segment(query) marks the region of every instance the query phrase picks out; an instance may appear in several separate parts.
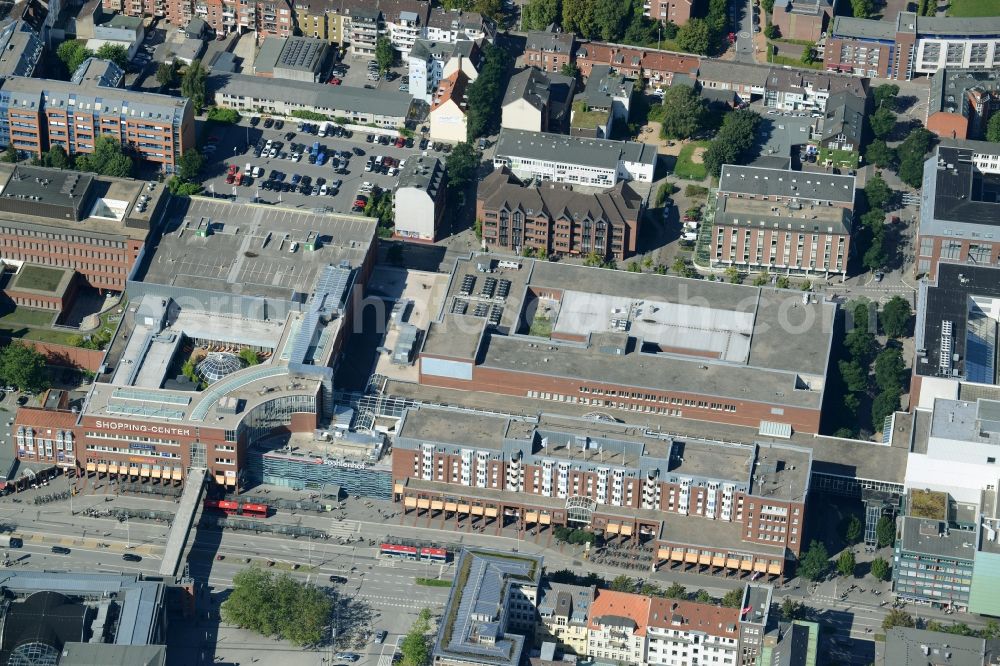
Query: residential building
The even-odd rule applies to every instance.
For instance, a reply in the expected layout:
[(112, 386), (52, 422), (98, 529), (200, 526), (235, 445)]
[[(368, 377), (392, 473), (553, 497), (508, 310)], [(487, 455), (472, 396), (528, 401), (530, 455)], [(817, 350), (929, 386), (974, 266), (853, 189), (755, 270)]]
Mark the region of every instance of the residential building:
[[(129, 275), (143, 253), (147, 237), (158, 224), (167, 204), (164, 185), (147, 188), (142, 182), (53, 169), (4, 164), (0, 166), (2, 185), (0, 200), (0, 253), (5, 264), (17, 266), (25, 263), (66, 270), (77, 275), (88, 285), (103, 292), (123, 293)], [(40, 307), (41, 303), (20, 302), (29, 307)]]
[(993, 666), (1000, 655), (1000, 643), (995, 639), (984, 639), (973, 636), (966, 636), (932, 630), (901, 627), (894, 627), (885, 632), (884, 661), (879, 662), (879, 666), (891, 666), (897, 664), (950, 664), (954, 666)]
[(842, 91), (830, 95), (826, 103), (826, 107), (816, 141), (817, 145), (823, 148), (855, 152), (859, 152), (864, 134), (864, 119), (866, 114), (867, 100), (850, 92)]
[(325, 76), (330, 64), (330, 47), (326, 41), (318, 38), (293, 36), (281, 39), (273, 37), (266, 37), (261, 45), (253, 62), (253, 75), (291, 81), (326, 83)]
[[(463, 295), (460, 288), (466, 274), (478, 279), (475, 260), (457, 262), (452, 287), (443, 302), (438, 320), (430, 325), (421, 350), (420, 383), (465, 391), (474, 390), (617, 410), (644, 412), (759, 428), (762, 421), (781, 423), (803, 432), (818, 432), (835, 304), (823, 301), (804, 303), (801, 293), (710, 283), (703, 285), (690, 280), (541, 262), (525, 262), (533, 272), (503, 275), (517, 294), (524, 288), (544, 298), (550, 313), (562, 312), (557, 320), (540, 321), (529, 335), (539, 302), (532, 295), (521, 307), (497, 307), (498, 325), (475, 317), (456, 323), (449, 318), (479, 304), (474, 295)], [(704, 298), (713, 307), (695, 310), (690, 316), (720, 316), (707, 326), (714, 332), (685, 337), (689, 329), (676, 329), (669, 318), (686, 310), (680, 298)], [(794, 335), (753, 324), (772, 320), (794, 301), (794, 319), (804, 325)], [(626, 317), (638, 300), (644, 300), (642, 320)], [(757, 308), (747, 311), (744, 299), (758, 299)], [(591, 304), (596, 294), (603, 294), (600, 308)], [(453, 338), (461, 333), (461, 345)]]
[(613, 663), (646, 664), (647, 626), (650, 617), (651, 598), (644, 595), (601, 589), (591, 606), (588, 626), (587, 655), (599, 663)]
[(740, 609), (724, 607), (691, 601), (655, 597), (650, 600), (650, 611), (647, 628), (648, 651), (645, 663), (651, 666), (684, 666), (688, 664), (712, 664), (737, 666), (740, 662)]
[(842, 93), (853, 95), (863, 101), (867, 98), (867, 79), (832, 73), (774, 67), (769, 72), (765, 86), (764, 103), (766, 107), (789, 111), (814, 111), (825, 112), (828, 98), (832, 95)]
[(991, 193), (1000, 183), (1000, 144), (978, 141), (957, 141), (943, 138), (932, 155), (925, 161), (922, 187), (916, 272), (933, 278), (941, 260), (953, 261), (982, 266), (992, 266), (1000, 263), (1000, 234), (997, 223), (1000, 218), (1000, 204)]
[(466, 548), (461, 551), (456, 568), (457, 574), (432, 649), (432, 663), (444, 666), (518, 666), (525, 652), (525, 633), (530, 634), (535, 625), (535, 609), (542, 570), (542, 557), (523, 554)]
[(564, 130), (576, 82), (574, 78), (556, 73), (546, 73), (529, 66), (511, 77), (502, 102), (502, 127), (537, 132), (559, 132)]
[(753, 99), (762, 97), (765, 93), (771, 70), (770, 66), (709, 59), (702, 59), (697, 72), (697, 79), (702, 88), (729, 91), (733, 91), (738, 97), (741, 102), (750, 103)]
[[(130, 307), (122, 316), (82, 408), (70, 412), (60, 404), (22, 407), (11, 424), (12, 446), (22, 463), (38, 470), (50, 466), (76, 473), (127, 482), (182, 485), (188, 474), (207, 474), (219, 485), (234, 491), (246, 483), (247, 468), (261, 465), (250, 461), (254, 442), (275, 430), (314, 433), (319, 419), (332, 418), (332, 376), (353, 325), (354, 308), (374, 263), (375, 220), (358, 216), (321, 214), (196, 198), (185, 203), (184, 216), (174, 225), (161, 226), (155, 251), (139, 252), (127, 284)], [(250, 244), (260, 259), (280, 268), (282, 280), (260, 279), (244, 255)], [(206, 389), (169, 372), (190, 359)], [(234, 350), (257, 351), (260, 364), (245, 367)], [(104, 196), (103, 204), (114, 211), (121, 204)]]
[(577, 136), (588, 136), (594, 138), (610, 138), (612, 129), (615, 123), (625, 123), (628, 119), (635, 82), (614, 72), (606, 65), (594, 65), (583, 91), (574, 98), (571, 133)]
[(771, 16), (771, 21), (779, 30), (782, 38), (814, 42), (819, 40), (833, 16), (834, 9), (832, 0), (775, 0)]
[(433, 241), (437, 239), (446, 204), (446, 175), (444, 163), (438, 159), (430, 156), (416, 155), (407, 159), (399, 175), (398, 182), (393, 201), (395, 212), (395, 235), (407, 240)]
[(974, 563), (978, 542), (977, 530), (952, 529), (947, 521), (909, 516), (901, 518), (899, 537), (896, 542), (892, 570), (893, 593), (901, 600), (929, 604), (938, 607), (966, 610), (968, 606)]
[(547, 182), (535, 186), (521, 184), (505, 167), (494, 171), (483, 180), (477, 194), (476, 215), (482, 224), (483, 242), (486, 247), (499, 247), (518, 253), (528, 249), (537, 253), (544, 252), (546, 256), (596, 256), (604, 260), (621, 260), (635, 254), (641, 220), (645, 208), (643, 200), (627, 183), (621, 182), (612, 188), (597, 193), (574, 191), (570, 185)]
[(430, 105), (433, 95), (442, 79), (449, 77), (459, 71), (463, 72), (470, 82), (475, 81), (483, 59), (482, 49), (480, 41), (461, 40), (454, 42), (443, 42), (417, 39), (410, 51), (407, 60), (409, 65), (408, 78), (409, 93), (416, 99)]
[(701, 4), (695, 0), (651, 0), (648, 5), (644, 4), (644, 16), (662, 23), (670, 22), (682, 27), (688, 22), (697, 6)]
[(771, 586), (750, 583), (745, 588), (740, 607), (740, 640), (739, 659), (736, 663), (742, 666), (750, 666), (755, 664), (763, 648), (765, 635), (774, 628), (776, 618), (770, 613), (774, 591)]
[(824, 51), (824, 62), (826, 70), (843, 72), (865, 77), (908, 80), (916, 74), (932, 74), (945, 67), (989, 70), (1000, 65), (1000, 17), (957, 18), (949, 17), (923, 17), (911, 12), (902, 11), (892, 20), (887, 21), (839, 17), (834, 18), (831, 34)]
[(995, 71), (988, 71), (946, 68), (938, 71), (931, 77), (926, 127), (941, 137), (955, 139), (983, 139), (988, 121), (993, 114), (1000, 110), (1000, 79)]
[(541, 585), (538, 596), (538, 625), (535, 631), (536, 644), (547, 642), (555, 642), (566, 653), (581, 656), (587, 655), (588, 621), (591, 607), (597, 595), (596, 586), (585, 586), (557, 583), (546, 580)]
[[(185, 26), (192, 18), (200, 17), (218, 34), (242, 33), (255, 31), (259, 41), (269, 36), (284, 38), (292, 36), (294, 31), (293, 7), (290, 0), (257, 0), (253, 2), (238, 2), (234, 0), (165, 0), (165, 14), (172, 25)], [(142, 0), (144, 4), (161, 0)], [(148, 16), (145, 5), (142, 14)], [(133, 8), (132, 15), (139, 15)]]
[(460, 41), (474, 41), (485, 40), (491, 43), (495, 41), (496, 33), (496, 25), (492, 20), (476, 12), (460, 10), (447, 10), (440, 7), (433, 7), (427, 21), (426, 38), (431, 41), (452, 43)]
[(523, 61), (526, 66), (534, 67), (546, 72), (560, 72), (563, 66), (573, 62), (575, 35), (571, 32), (532, 31), (527, 34), (523, 57)]
[(652, 183), (657, 157), (656, 147), (643, 143), (574, 137), (549, 133), (507, 129), (503, 128), (500, 133), (494, 154), (494, 168), (506, 167), (519, 178), (603, 187), (612, 187), (621, 180)]
[(248, 112), (269, 113), (287, 116), (298, 109), (323, 114), (330, 117), (344, 117), (353, 124), (373, 124), (387, 128), (397, 128), (405, 125), (412, 106), (412, 99), (408, 94), (392, 90), (379, 90), (277, 79), (213, 71), (209, 76), (207, 84), (209, 96), (215, 105)]
[(577, 45), (575, 51), (575, 63), (584, 78), (590, 78), (593, 67), (606, 65), (615, 73), (634, 80), (642, 79), (648, 81), (649, 85), (655, 87), (669, 86), (673, 84), (673, 77), (678, 74), (693, 75), (697, 73), (701, 59), (697, 56), (617, 44), (587, 41)]
[(297, 30), (302, 36), (323, 40), (330, 44), (339, 44), (342, 40), (340, 32), (341, 19), (338, 15), (339, 5), (330, 3), (325, 0), (294, 0), (294, 17)]
[(431, 8), (430, 2), (423, 0), (380, 0), (379, 5), (384, 23), (384, 32), (389, 39), (394, 49), (399, 52), (402, 59), (406, 59), (416, 40), (426, 36)]
[(0, 85), (0, 145), (12, 145), (17, 149), (38, 158), (53, 145), (62, 145), (70, 154), (91, 153), (97, 136), (109, 135), (118, 140), (132, 157), (158, 165), (167, 173), (173, 172), (182, 153), (194, 147), (194, 121), (192, 105), (188, 99), (118, 88), (125, 74), (111, 62), (90, 59), (81, 65), (70, 81), (64, 81), (13, 76), (5, 78)]
[(22, 20), (17, 20), (7, 24), (0, 29), (0, 76), (5, 77), (15, 76), (30, 77), (34, 75), (44, 48), (44, 43), (38, 34), (29, 24)]
[(341, 32), (343, 40), (350, 44), (350, 55), (373, 57), (378, 37), (384, 30), (382, 14), (378, 8), (359, 2), (355, 2), (349, 7), (345, 6), (341, 14), (342, 27)]
[(779, 622), (765, 636), (754, 666), (788, 666), (792, 665), (817, 666), (821, 648), (819, 635), (820, 631), (820, 623), (801, 620), (796, 620), (789, 622)]
[(141, 17), (127, 15), (105, 11), (99, 2), (93, 0), (80, 11), (90, 12), (76, 22), (76, 38), (85, 42), (86, 47), (93, 52), (97, 52), (105, 43), (125, 48), (129, 60), (134, 58), (145, 37), (145, 27)]
[(749, 166), (724, 165), (717, 190), (712, 223), (713, 265), (779, 272), (846, 276), (850, 248), (855, 189), (855, 176), (818, 174)]
[(434, 140), (448, 141), (454, 143), (462, 142), (468, 140), (467, 112), (468, 114), (467, 88), (470, 81), (463, 71), (456, 71), (450, 76), (440, 81), (432, 99), (430, 111), (430, 137)]

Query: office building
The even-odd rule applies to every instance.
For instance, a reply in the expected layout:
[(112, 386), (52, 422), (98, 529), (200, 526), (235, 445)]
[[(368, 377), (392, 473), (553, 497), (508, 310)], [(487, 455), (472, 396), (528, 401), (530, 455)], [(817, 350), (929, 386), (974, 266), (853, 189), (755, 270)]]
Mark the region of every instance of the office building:
[(893, 593), (901, 600), (929, 604), (936, 607), (967, 610), (978, 540), (977, 530), (955, 529), (950, 527), (948, 521), (910, 516), (904, 516), (900, 524), (900, 535), (896, 542), (893, 559), (892, 574)]
[(814, 42), (820, 39), (834, 13), (833, 0), (775, 0), (771, 14), (771, 23), (777, 27), (782, 38)]
[(991, 116), (1000, 110), (1000, 78), (995, 71), (968, 70), (947, 68), (939, 70), (931, 79), (926, 127), (941, 137), (961, 140), (985, 138), (985, 130)]
[(319, 38), (293, 36), (288, 38), (269, 37), (264, 39), (253, 62), (253, 75), (291, 81), (325, 83), (325, 75), (330, 63), (330, 49), (327, 42)]
[(438, 237), (446, 205), (447, 179), (444, 163), (439, 159), (427, 156), (418, 155), (408, 158), (399, 175), (397, 186), (393, 199), (395, 224), (395, 234), (402, 239), (432, 242)]
[(483, 180), (477, 192), (477, 218), (482, 224), (483, 244), (488, 247), (499, 247), (518, 253), (527, 249), (550, 256), (597, 256), (603, 261), (625, 259), (636, 252), (639, 229), (645, 207), (644, 202), (626, 182), (620, 182), (612, 188), (596, 192), (575, 191), (570, 185), (549, 182), (536, 185), (524, 185), (502, 167), (494, 171)]
[(912, 12), (901, 11), (894, 20), (873, 20), (839, 16), (834, 18), (832, 30), (824, 51), (825, 69), (871, 78), (907, 80), (918, 74), (933, 74), (946, 67), (954, 68), (990, 70), (1000, 64), (1000, 42), (996, 38), (1000, 31), (1000, 17), (961, 18), (945, 17), (924, 17)]
[(502, 111), (501, 126), (505, 128), (539, 132), (561, 132), (565, 129), (576, 84), (575, 78), (556, 73), (547, 73), (531, 67), (522, 70), (510, 78), (507, 89), (501, 103)]
[(1000, 144), (978, 141), (957, 141), (943, 138), (924, 165), (919, 224), (919, 242), (916, 271), (933, 279), (941, 261), (948, 261), (978, 266), (994, 266), (1000, 264), (1000, 239), (998, 223), (1000, 219), (1000, 203), (994, 194), (1000, 183)]
[(493, 158), (494, 169), (507, 167), (517, 178), (609, 188), (623, 180), (652, 184), (657, 158), (657, 147), (643, 143), (568, 136), (550, 133), (505, 129), (500, 132)]
[(542, 557), (467, 548), (461, 551), (456, 568), (456, 577), (441, 619), (432, 650), (432, 663), (442, 666), (518, 666), (527, 648), (525, 634), (530, 635), (535, 625), (535, 609), (542, 570)]
[(93, 152), (95, 139), (102, 135), (110, 135), (121, 143), (126, 152), (135, 158), (157, 164), (167, 173), (173, 172), (182, 153), (194, 147), (194, 121), (192, 105), (188, 99), (118, 88), (124, 73), (110, 62), (90, 59), (81, 65), (70, 82), (14, 76), (4, 79), (0, 85), (0, 145), (12, 145), (17, 149), (38, 158), (53, 145), (61, 145), (71, 154)]
[(562, 67), (573, 62), (575, 37), (574, 32), (531, 31), (527, 33), (523, 56), (523, 61), (526, 66), (536, 68), (546, 72), (559, 73)]
[[(31, 406), (19, 409), (12, 427), (18, 458), (38, 466), (53, 465), (80, 473), (144, 482), (182, 483), (189, 470), (206, 470), (218, 484), (234, 489), (244, 484), (251, 444), (275, 430), (312, 433), (332, 411), (332, 375), (353, 320), (355, 303), (373, 264), (375, 224), (370, 218), (316, 214), (194, 198), (173, 209), (156, 247), (144, 253), (128, 281), (130, 307), (123, 315), (80, 414)], [(250, 366), (239, 353), (254, 352), (258, 363)], [(189, 362), (195, 367), (187, 375), (179, 370)]]
[(674, 53), (654, 49), (600, 42), (587, 41), (577, 45), (575, 52), (575, 63), (584, 79), (589, 79), (594, 66), (608, 66), (612, 72), (624, 77), (635, 80), (642, 79), (648, 81), (650, 86), (659, 87), (672, 85), (674, 76), (679, 74), (692, 76), (697, 73), (701, 60), (698, 56)]
[(779, 272), (846, 276), (850, 245), (855, 189), (855, 176), (808, 173), (779, 169), (724, 165), (714, 204), (714, 218), (712, 222), (713, 265)]
[(420, 39), (415, 42), (407, 57), (409, 66), (408, 79), (409, 92), (415, 99), (431, 105), (433, 95), (442, 79), (450, 77), (458, 71), (463, 72), (470, 82), (475, 81), (483, 58), (481, 41), (461, 40), (454, 42), (433, 41)]

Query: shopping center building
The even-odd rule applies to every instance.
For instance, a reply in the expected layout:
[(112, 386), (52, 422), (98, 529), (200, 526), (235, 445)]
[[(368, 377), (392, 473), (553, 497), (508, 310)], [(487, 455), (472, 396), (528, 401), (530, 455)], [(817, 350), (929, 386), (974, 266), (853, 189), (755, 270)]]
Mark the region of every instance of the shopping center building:
[(39, 468), (47, 464), (86, 473), (138, 480), (180, 483), (191, 467), (207, 469), (216, 482), (234, 489), (245, 476), (250, 443), (276, 432), (312, 432), (333, 413), (333, 369), (354, 323), (352, 318), (373, 262), (374, 222), (362, 217), (316, 214), (278, 208), (195, 198), (173, 204), (159, 236), (151, 240), (127, 287), (128, 305), (82, 408), (71, 411), (28, 407), (18, 410), (13, 427), (17, 456)]

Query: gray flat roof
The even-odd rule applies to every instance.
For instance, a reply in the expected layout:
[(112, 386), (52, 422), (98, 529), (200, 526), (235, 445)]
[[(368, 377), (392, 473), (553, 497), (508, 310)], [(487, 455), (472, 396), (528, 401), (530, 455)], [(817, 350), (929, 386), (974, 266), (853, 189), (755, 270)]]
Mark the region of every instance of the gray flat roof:
[(995, 71), (945, 68), (937, 71), (931, 78), (930, 93), (928, 108), (930, 114), (939, 111), (956, 112), (965, 114), (967, 111), (964, 99), (969, 90), (973, 88), (994, 91), (1000, 91), (1000, 77)]
[(687, 545), (695, 547), (704, 547), (718, 550), (723, 549), (737, 553), (758, 553), (778, 557), (785, 557), (785, 547), (764, 544), (743, 540), (743, 525), (739, 522), (708, 520), (697, 515), (667, 514), (660, 512), (661, 524), (659, 539), (675, 545)]
[(973, 37), (983, 35), (995, 35), (1000, 32), (1000, 16), (986, 16), (970, 18), (952, 17), (931, 17), (917, 16), (917, 35), (930, 37), (935, 35), (948, 36), (960, 35)]
[(988, 239), (1000, 231), (1000, 203), (992, 198), (1000, 188), (1000, 175), (982, 172), (972, 163), (976, 154), (1000, 154), (1000, 144), (979, 142), (942, 140), (935, 153), (926, 160), (924, 167), (920, 221), (920, 235), (925, 236), (951, 236), (971, 239), (984, 236)]
[[(295, 293), (306, 294), (311, 290), (324, 267), (345, 260), (355, 267), (360, 265), (374, 239), (376, 220), (353, 215), (319, 214), (279, 207), (238, 203), (198, 197), (175, 202), (168, 211), (161, 236), (134, 279), (143, 282), (249, 296), (264, 296), (289, 300)], [(319, 237), (319, 248), (310, 252), (305, 246), (310, 234), (312, 238)], [(198, 235), (198, 228), (211, 224), (211, 233), (206, 236)], [(297, 252), (290, 252), (290, 242), (300, 243)]]
[(620, 161), (652, 164), (658, 156), (655, 146), (641, 143), (588, 138), (541, 132), (535, 132), (503, 128), (499, 136), (495, 153), (496, 157), (507, 157), (511, 156), (546, 161), (552, 161), (611, 169), (615, 169)]
[(894, 41), (896, 34), (896, 26), (895, 22), (865, 19), (842, 16), (836, 16), (834, 20), (831, 36), (864, 40)]
[(254, 61), (254, 68), (256, 72), (272, 72), (276, 69), (285, 69), (308, 72), (317, 72), (329, 46), (325, 40), (301, 36), (291, 36), (286, 38), (266, 37), (260, 48)]
[(449, 409), (440, 409), (428, 407), (407, 410), (400, 424), (397, 433), (397, 438), (407, 438), (483, 448), (498, 448), (508, 423), (508, 417)]
[(972, 561), (975, 556), (977, 546), (976, 531), (948, 529), (946, 522), (910, 516), (905, 516), (902, 523), (902, 548), (904, 552), (961, 560)]
[(987, 657), (986, 642), (983, 638), (912, 628), (894, 627), (885, 633), (885, 664), (895, 666), (926, 666), (930, 664), (946, 663), (950, 666), (983, 666)]
[(749, 166), (727, 165), (722, 166), (719, 187), (719, 192), (752, 194), (758, 196), (780, 196), (786, 198), (794, 198), (807, 199), (819, 202), (835, 202), (847, 204), (853, 204), (855, 192), (855, 177), (850, 175), (836, 175)]
[(701, 60), (698, 70), (698, 78), (703, 81), (736, 83), (760, 87), (764, 87), (770, 70), (770, 66), (718, 60), (705, 58)]
[(59, 659), (59, 666), (166, 666), (166, 645), (138, 645), (132, 646), (103, 644), (99, 643), (66, 643)]
[(439, 188), (443, 185), (445, 176), (445, 167), (443, 162), (435, 157), (420, 155), (408, 157), (403, 169), (399, 172), (397, 190), (403, 188), (415, 188), (425, 191), (433, 199), (436, 195)]
[(798, 209), (790, 209), (783, 202), (776, 205), (781, 209), (776, 213), (772, 209), (776, 206), (775, 202), (726, 197), (716, 209), (716, 223), (734, 226), (779, 229), (826, 233), (849, 234), (851, 229), (852, 212), (845, 208), (809, 204)]

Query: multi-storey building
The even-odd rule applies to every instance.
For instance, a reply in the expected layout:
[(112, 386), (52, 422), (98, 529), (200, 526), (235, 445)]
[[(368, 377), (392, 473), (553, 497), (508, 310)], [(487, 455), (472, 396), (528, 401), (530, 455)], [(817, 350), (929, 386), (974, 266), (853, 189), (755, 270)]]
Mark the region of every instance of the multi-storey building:
[(622, 181), (652, 182), (657, 159), (656, 147), (643, 143), (569, 136), (543, 132), (535, 132), (503, 128), (498, 138), (493, 160), (494, 168), (507, 168), (519, 178), (536, 178), (541, 181), (584, 185), (609, 188)]
[(335, 3), (332, 4), (326, 0), (294, 0), (294, 14), (295, 24), (299, 34), (306, 37), (321, 39), (331, 44), (340, 43), (342, 39), (340, 32), (341, 22), (338, 15), (339, 5)]
[(483, 59), (481, 41), (462, 40), (455, 42), (443, 42), (419, 39), (415, 42), (408, 55), (409, 70), (408, 74), (409, 92), (414, 98), (430, 105), (434, 94), (441, 80), (449, 77), (459, 71), (463, 72), (470, 82), (475, 81)]
[(1000, 110), (1000, 77), (993, 71), (954, 69), (940, 69), (931, 79), (926, 127), (943, 138), (960, 139), (981, 139), (985, 137), (985, 130), (991, 116)]
[(976, 530), (952, 529), (946, 521), (907, 516), (901, 520), (900, 537), (896, 541), (892, 571), (893, 593), (900, 599), (930, 604), (934, 606), (964, 610), (968, 607), (978, 536)]
[(697, 77), (702, 88), (724, 91), (733, 91), (741, 102), (749, 103), (752, 99), (761, 97), (765, 94), (771, 70), (769, 66), (711, 59), (703, 59), (699, 65)]
[(735, 266), (755, 270), (846, 276), (855, 194), (855, 176), (831, 175), (747, 166), (724, 165), (716, 195), (712, 225), (713, 266)]
[(109, 135), (121, 142), (126, 152), (138, 159), (158, 164), (167, 173), (173, 172), (182, 153), (194, 146), (194, 121), (192, 105), (188, 99), (118, 88), (124, 76), (122, 71), (111, 62), (89, 59), (75, 72), (71, 82), (13, 76), (4, 79), (0, 87), (0, 145), (12, 145), (18, 150), (39, 157), (53, 145), (62, 145), (69, 154), (92, 153), (97, 136)]
[(394, 49), (400, 53), (402, 58), (406, 58), (416, 40), (426, 37), (428, 28), (428, 21), (431, 10), (430, 3), (424, 0), (381, 0), (378, 6), (381, 10), (385, 34), (389, 39)]
[(527, 34), (523, 57), (524, 64), (548, 72), (559, 72), (563, 66), (572, 63), (574, 58), (574, 52), (575, 36), (573, 32), (560, 33), (545, 31), (534, 31)]
[(940, 260), (955, 261), (981, 266), (994, 266), (1000, 264), (1000, 231), (997, 222), (1000, 218), (1000, 204), (991, 193), (1000, 185), (1000, 144), (980, 141), (959, 141), (943, 139), (925, 163), (922, 186), (916, 273), (934, 277)]
[(385, 31), (381, 11), (375, 7), (355, 3), (351, 6), (344, 8), (341, 15), (343, 39), (350, 44), (351, 54), (357, 56), (374, 56), (378, 37)]
[(643, 4), (644, 16), (662, 23), (673, 23), (679, 26), (685, 25), (690, 19), (693, 11), (701, 3), (694, 0), (649, 0)]
[(825, 112), (828, 98), (839, 93), (849, 94), (863, 101), (867, 98), (867, 79), (832, 73), (780, 68), (772, 68), (768, 74), (764, 94), (764, 103), (766, 107), (787, 111), (814, 111)]
[(136, 16), (149, 15), (166, 16), (172, 25), (186, 26), (193, 17), (200, 17), (218, 34), (255, 32), (259, 41), (269, 36), (283, 38), (293, 36), (295, 25), (291, 0), (256, 0), (252, 1), (236, 0), (140, 0), (131, 0), (122, 10), (125, 14)]
[(432, 41), (453, 43), (464, 40), (474, 41), (485, 40), (492, 43), (495, 39), (496, 33), (496, 26), (493, 21), (479, 13), (460, 10), (447, 10), (436, 6), (431, 11), (427, 23), (426, 38)]
[(468, 141), (468, 107), (467, 92), (470, 81), (463, 71), (457, 70), (453, 73), (440, 81), (432, 97), (429, 118), (430, 137), (435, 140), (440, 140), (456, 143)]
[(619, 75), (633, 79), (643, 79), (653, 86), (667, 86), (672, 85), (674, 74), (681, 74), (693, 76), (698, 72), (701, 59), (697, 56), (617, 44), (587, 41), (576, 46), (575, 55), (575, 62), (583, 77), (589, 78), (594, 66), (606, 66)]
[(576, 84), (575, 78), (556, 73), (546, 73), (534, 68), (528, 67), (511, 77), (501, 104), (502, 112), (501, 126), (505, 128), (518, 129), (539, 132), (563, 132)]
[(555, 642), (566, 652), (579, 656), (587, 655), (588, 619), (597, 591), (595, 586), (582, 586), (544, 581), (538, 593), (538, 625), (535, 631), (536, 643)]
[(945, 67), (988, 70), (996, 67), (1000, 61), (1000, 18), (983, 17), (977, 18), (925, 17), (906, 11), (899, 13), (894, 21), (885, 21), (836, 16), (824, 53), (824, 62), (827, 70), (838, 71), (871, 78), (885, 78), (908, 81), (915, 74), (932, 74)]
[(3, 56), (0, 60), (0, 76), (6, 77), (13, 76), (30, 77), (34, 75), (44, 48), (44, 43), (36, 31), (26, 22), (22, 20), (16, 20), (5, 25), (0, 31), (0, 52)]
[(253, 64), (253, 75), (278, 79), (286, 81), (325, 82), (325, 75), (330, 64), (329, 46), (325, 40), (311, 37), (294, 36), (284, 39), (271, 37), (265, 38), (258, 51)]
[[(353, 324), (354, 309), (374, 261), (375, 222), (364, 217), (323, 215), (207, 200), (188, 201), (183, 218), (163, 229), (155, 250), (142, 252), (127, 284), (130, 306), (121, 319), (82, 409), (70, 411), (48, 406), (20, 408), (11, 427), (16, 457), (38, 470), (50, 466), (122, 481), (180, 483), (191, 473), (208, 474), (219, 484), (232, 489), (244, 485), (252, 444), (276, 430), (315, 433), (318, 420), (332, 417), (332, 373)], [(170, 374), (169, 369), (190, 361), (196, 365), (196, 383)], [(247, 349), (257, 352), (258, 365), (246, 366), (233, 351)], [(100, 201), (114, 212), (121, 204), (106, 194)], [(262, 260), (273, 268), (265, 275), (258, 270)], [(252, 244), (253, 258), (245, 251)]]
[(595, 601), (591, 604), (588, 628), (587, 655), (599, 663), (614, 663), (645, 664), (647, 625), (650, 619), (651, 597), (643, 595), (602, 589), (598, 591)]
[[(818, 432), (836, 305), (825, 301), (803, 303), (802, 293), (766, 288), (701, 282), (666, 276), (633, 273), (530, 260), (515, 269), (501, 269), (506, 294), (494, 301), (499, 283), (487, 283), (478, 268), (497, 261), (486, 255), (457, 260), (448, 290), (438, 306), (438, 316), (430, 323), (420, 351), (419, 383), (467, 391), (481, 391), (575, 404), (599, 410), (644, 412), (760, 428), (762, 420), (807, 432)], [(789, 326), (775, 326), (780, 313)], [(519, 300), (506, 303), (507, 294)], [(612, 245), (622, 242), (612, 235)]]
[(551, 256), (597, 256), (604, 260), (621, 260), (635, 253), (640, 224), (645, 208), (643, 199), (626, 183), (622, 182), (612, 188), (599, 193), (579, 192), (564, 184), (546, 183), (533, 187), (521, 185), (506, 169), (498, 169), (484, 179), (478, 190), (476, 207), (477, 219), (482, 222), (483, 243), (488, 247), (499, 247), (518, 253), (528, 249)]
[(771, 15), (772, 24), (776, 26), (780, 32), (782, 38), (813, 41), (818, 41), (833, 16), (834, 9), (832, 0), (776, 0)]
[(686, 666), (690, 664), (710, 664), (722, 666), (735, 666), (739, 665), (741, 617), (740, 609), (724, 607), (684, 600), (653, 598), (650, 603), (650, 612), (646, 629), (647, 641), (647, 654), (646, 663), (650, 666)]
[(444, 162), (431, 156), (416, 155), (407, 159), (406, 164), (400, 172), (393, 200), (395, 223), (395, 234), (404, 239), (420, 241), (434, 241), (438, 236), (446, 204), (446, 182), (447, 177)]
[(996, 639), (986, 639), (975, 636), (965, 636), (943, 631), (901, 627), (892, 627), (885, 635), (885, 665), (926, 663), (937, 664), (943, 663), (967, 666), (991, 666), (996, 663), (997, 655), (1000, 645)]
[(409, 410), (400, 424), (393, 455), (394, 496), (406, 512), (426, 510), (486, 516), (528, 528), (571, 524), (654, 544), (656, 567), (781, 575), (787, 558), (792, 558), (801, 547), (812, 452), (789, 445), (766, 444), (746, 445), (667, 437), (651, 432), (639, 433), (627, 426), (545, 414), (534, 418), (506, 417), (423, 407)]

